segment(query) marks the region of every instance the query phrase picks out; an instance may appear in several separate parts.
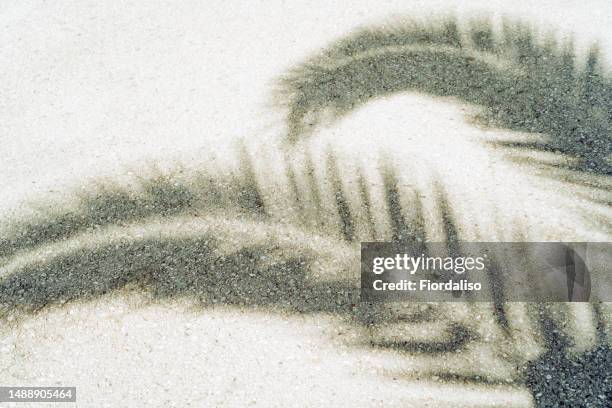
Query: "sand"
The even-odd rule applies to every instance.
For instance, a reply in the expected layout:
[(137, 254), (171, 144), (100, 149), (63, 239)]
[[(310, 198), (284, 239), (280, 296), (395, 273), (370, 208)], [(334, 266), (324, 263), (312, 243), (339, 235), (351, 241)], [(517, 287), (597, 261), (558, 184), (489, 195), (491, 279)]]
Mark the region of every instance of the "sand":
[[(391, 238), (395, 229), (381, 163), (391, 164), (403, 209), (422, 203), (425, 232), (431, 240), (445, 240), (448, 229), (440, 215), (439, 186), (453, 210), (456, 226), (463, 240), (514, 240), (612, 241), (609, 175), (568, 169), (564, 154), (499, 147), (493, 141), (538, 141), (541, 134), (480, 124), (475, 119), (482, 107), (453, 96), (443, 97), (410, 91), (376, 98), (340, 117), (325, 117), (312, 133), (287, 149), (285, 115), (273, 95), (280, 76), (358, 27), (391, 23), (400, 16), (458, 15), (461, 22), (474, 15), (510, 16), (543, 29), (574, 35), (578, 61), (585, 62), (588, 45), (597, 40), (607, 68), (612, 54), (612, 5), (605, 1), (516, 1), (359, 1), (344, 5), (321, 2), (148, 2), (102, 3), (6, 1), (0, 7), (0, 66), (3, 100), (0, 106), (0, 234), (18, 237), (19, 252), (0, 255), (0, 279), (27, 270), (36, 285), (47, 262), (49, 274), (70, 270), (77, 276), (59, 290), (79, 299), (64, 303), (51, 284), (41, 284), (42, 301), (24, 300), (28, 310), (4, 320), (0, 329), (0, 385), (61, 385), (78, 387), (77, 407), (200, 406), (552, 406), (558, 398), (576, 402), (587, 387), (570, 362), (583, 364), (582, 373), (596, 372), (590, 406), (604, 406), (610, 389), (609, 346), (610, 309), (583, 305), (535, 309), (519, 304), (508, 307), (510, 333), (498, 328), (490, 305), (438, 305), (424, 321), (413, 320), (426, 306), (384, 307), (380, 310), (355, 307), (358, 241)], [(206, 301), (189, 290), (189, 272), (203, 247), (201, 239), (221, 241), (215, 250), (230, 261), (256, 255), (255, 266), (219, 280)], [(136, 272), (123, 287), (114, 283), (124, 272), (156, 269), (176, 272), (168, 282), (156, 274), (147, 289)], [(14, 226), (56, 219), (58, 214), (73, 214), (51, 230), (39, 228), (29, 235), (15, 235)], [(226, 293), (249, 274), (260, 286), (247, 302)], [(167, 269), (141, 259), (127, 265), (136, 253), (154, 258), (165, 251), (183, 251)], [(562, 343), (539, 325), (559, 324), (573, 344)], [(358, 172), (369, 188), (370, 212), (365, 211)], [(127, 191), (133, 198), (106, 202), (108, 191)], [(20, 299), (17, 287), (4, 286), (3, 300)], [(152, 210), (130, 214), (129, 203), (149, 203)], [(214, 198), (201, 180), (223, 181)], [(98, 289), (90, 290), (103, 259), (107, 264)], [(354, 218), (348, 233), (342, 211), (344, 204)], [(83, 248), (93, 254), (86, 262), (73, 255)], [(558, 383), (546, 380), (551, 363)], [(270, 292), (265, 279), (272, 279), (280, 289)], [(457, 326), (471, 336), (457, 335)], [(338, 185), (345, 196), (338, 202)], [(62, 239), (49, 239), (56, 231)]]

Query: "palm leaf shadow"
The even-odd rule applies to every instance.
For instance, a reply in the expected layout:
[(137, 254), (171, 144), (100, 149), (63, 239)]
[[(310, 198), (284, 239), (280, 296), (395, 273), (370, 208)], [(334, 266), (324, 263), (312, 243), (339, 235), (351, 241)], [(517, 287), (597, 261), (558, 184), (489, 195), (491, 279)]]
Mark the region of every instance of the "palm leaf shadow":
[(201, 172), (193, 176), (193, 181), (183, 180), (172, 174), (157, 174), (154, 178), (142, 178), (138, 189), (128, 190), (118, 185), (104, 184), (89, 192), (82, 193), (76, 208), (61, 213), (53, 208), (43, 210), (41, 214), (25, 222), (14, 222), (6, 228), (5, 236), (0, 239), (0, 265), (3, 258), (7, 258), (20, 251), (30, 249), (40, 245), (63, 240), (82, 232), (114, 224), (127, 223), (154, 216), (165, 217), (195, 211), (209, 211), (233, 209), (264, 218), (266, 214), (263, 196), (253, 168), (252, 159), (242, 143), (238, 148), (238, 155), (241, 166), (236, 173), (222, 176)]
[(493, 142), (497, 145), (529, 151), (536, 150), (559, 152), (576, 160), (559, 165), (572, 169), (607, 174), (611, 172), (609, 157), (612, 151), (612, 81), (602, 65), (600, 49), (593, 45), (583, 67), (578, 64), (571, 38), (560, 45), (553, 35), (541, 36), (528, 24), (505, 21), (499, 34), (487, 20), (474, 21), (463, 30), (455, 19), (448, 18), (434, 23), (410, 22), (393, 26), (366, 28), (349, 35), (292, 70), (280, 79), (277, 92), (278, 99), (287, 111), (288, 140), (294, 142), (305, 137), (325, 119), (335, 121), (373, 99), (407, 91), (415, 91), (437, 96), (451, 96), (484, 108), (476, 119), (485, 125), (545, 134), (547, 139), (536, 142)]
[[(447, 319), (435, 306), (425, 314), (417, 303), (400, 314), (387, 311), (386, 306), (360, 303), (358, 273), (349, 269), (358, 262), (332, 263), (339, 275), (323, 281), (315, 279), (313, 271), (321, 263), (322, 255), (316, 250), (299, 246), (313, 237), (310, 226), (297, 225), (304, 234), (293, 246), (277, 241), (274, 233), (262, 241), (252, 240), (248, 222), (258, 223), (256, 229), (277, 228), (269, 211), (253, 165), (230, 178), (230, 189), (225, 178), (216, 179), (207, 174), (197, 174), (193, 183), (179, 183), (165, 176), (144, 181), (146, 187), (134, 192), (103, 188), (85, 197), (98, 197), (94, 204), (88, 198), (69, 214), (77, 219), (93, 220), (87, 216), (97, 206), (115, 202), (105, 217), (96, 216), (94, 220), (102, 225), (91, 232), (86, 224), (76, 224), (77, 228), (68, 229), (62, 223), (66, 216), (51, 216), (40, 225), (59, 224), (61, 234), (46, 235), (47, 228), (31, 228), (15, 228), (15, 236), (8, 236), (9, 243), (21, 239), (28, 243), (4, 258), (10, 263), (38, 249), (61, 244), (64, 239), (80, 242), (82, 235), (104, 232), (104, 226), (146, 226), (152, 216), (164, 225), (177, 218), (202, 218), (205, 213), (219, 213), (221, 218), (249, 221), (240, 228), (230, 223), (227, 230), (205, 229), (188, 237), (160, 233), (138, 239), (128, 232), (124, 239), (60, 250), (53, 256), (46, 255), (17, 266), (0, 278), (0, 316), (24, 316), (52, 306), (77, 301), (94, 299), (124, 288), (136, 288), (158, 299), (189, 297), (203, 307), (220, 304), (281, 310), (291, 313), (332, 313), (359, 327), (366, 327), (360, 344), (379, 349), (393, 350), (405, 353), (438, 356), (463, 350), (479, 343), (481, 337), (468, 322), (449, 320), (443, 336), (426, 340), (382, 337), (375, 333), (376, 329), (411, 321), (423, 323)], [(408, 242), (421, 241), (425, 252), (427, 239), (422, 198), (405, 187), (393, 166), (381, 166), (384, 202), (390, 227), (389, 237)], [(332, 153), (328, 153), (325, 177), (332, 188), (333, 206), (323, 206), (320, 190), (315, 191), (321, 202), (317, 211), (330, 213), (328, 217), (337, 219), (337, 233), (329, 235), (350, 249), (359, 236), (353, 235), (359, 220), (354, 214), (342, 184), (338, 162)], [(436, 184), (436, 195), (449, 253), (460, 253), (461, 230), (446, 193), (440, 184)], [(369, 184), (362, 175), (358, 177), (362, 192), (357, 196), (368, 198), (358, 205), (370, 206)], [(463, 382), (462, 374), (450, 368), (446, 372), (430, 374)], [(507, 324), (503, 300), (495, 307), (499, 324)], [(317, 187), (323, 180), (312, 180), (311, 164), (302, 175)], [(302, 191), (292, 201), (304, 203), (312, 201)], [(152, 197), (168, 191), (180, 191), (176, 198), (170, 194), (156, 201)], [(537, 376), (528, 377), (527, 384), (541, 384)], [(305, 208), (302, 217), (311, 215), (310, 208)], [(251, 160), (247, 152), (243, 152), (243, 160)], [(288, 186), (289, 195), (299, 191)], [(484, 383), (496, 380), (483, 376)], [(365, 217), (365, 223), (373, 223), (371, 218)], [(530, 385), (534, 391), (541, 385)]]
[(154, 298), (193, 297), (202, 305), (223, 304), (245, 306), (258, 306), (273, 305), (295, 311), (306, 312), (339, 310), (340, 306), (356, 302), (358, 291), (350, 282), (332, 281), (322, 284), (310, 284), (307, 280), (307, 273), (315, 259), (314, 254), (298, 253), (274, 259), (274, 251), (279, 249), (274, 243), (245, 245), (234, 251), (224, 251), (219, 249), (213, 234), (190, 238), (161, 237), (99, 246), (94, 249), (82, 249), (67, 252), (42, 265), (35, 264), (24, 267), (0, 282), (0, 312), (19, 311), (30, 313), (52, 305), (78, 300), (90, 300), (129, 286), (150, 293)]
[[(308, 136), (316, 126), (327, 120), (335, 121), (374, 99), (410, 90), (438, 96), (453, 96), (470, 103), (485, 107), (476, 119), (483, 124), (521, 131), (543, 133), (546, 137), (535, 142), (498, 141), (491, 144), (526, 153), (540, 151), (560, 153), (571, 160), (552, 164), (529, 158), (533, 163), (552, 167), (549, 176), (557, 178), (560, 170), (573, 181), (592, 188), (592, 180), (581, 173), (612, 174), (611, 156), (612, 147), (612, 81), (600, 62), (601, 54), (596, 45), (590, 49), (585, 65), (579, 66), (571, 39), (560, 45), (552, 35), (542, 39), (531, 26), (505, 21), (501, 37), (495, 34), (492, 24), (486, 21), (474, 22), (462, 33), (455, 19), (427, 24), (412, 23), (391, 27), (363, 29), (342, 39), (288, 73), (279, 83), (278, 96), (287, 113), (287, 140), (293, 143)], [(568, 397), (559, 393), (563, 388), (558, 383), (548, 388), (537, 366), (552, 370), (568, 361), (565, 353), (566, 345), (557, 343), (561, 340), (546, 336), (547, 351), (526, 373), (526, 382), (535, 395), (538, 406), (558, 406), (566, 401), (581, 403), (587, 400), (598, 406), (603, 406), (612, 399), (608, 388), (596, 397), (580, 392)], [(407, 223), (402, 212), (397, 210), (399, 203), (395, 180), (387, 178), (385, 184), (394, 240), (403, 241)], [(498, 325), (507, 331), (510, 325), (505, 310), (503, 278), (492, 269), (489, 279), (499, 283), (493, 285), (494, 311)], [(586, 354), (577, 360), (586, 363), (583, 372), (601, 373), (592, 357), (597, 353)], [(450, 251), (456, 251), (454, 224), (444, 221)], [(600, 347), (604, 360), (609, 359), (609, 352)], [(550, 327), (543, 323), (541, 330), (550, 334)], [(442, 211), (450, 220), (449, 206)], [(588, 383), (581, 384), (588, 390)]]
[[(407, 90), (415, 90), (441, 96), (453, 96), (488, 108), (479, 119), (488, 124), (548, 134), (549, 139), (537, 144), (499, 143), (510, 148), (558, 151), (578, 159), (574, 171), (608, 173), (606, 158), (610, 151), (610, 121), (606, 114), (612, 105), (612, 87), (601, 69), (597, 52), (592, 50), (585, 68), (577, 69), (572, 47), (538, 44), (531, 29), (521, 24), (507, 24), (500, 42), (489, 23), (476, 23), (463, 34), (453, 19), (438, 24), (409, 26), (386, 30), (364, 30), (350, 36), (288, 74), (281, 82), (281, 93), (287, 104), (289, 138), (294, 141), (304, 136), (330, 112), (337, 119), (375, 98)], [(133, 285), (161, 299), (186, 296), (198, 299), (203, 307), (218, 303), (243, 306), (280, 308), (296, 313), (326, 312), (340, 315), (359, 326), (374, 327), (405, 320), (407, 316), (385, 313), (373, 305), (359, 304), (358, 282), (344, 277), (321, 282), (311, 277), (321, 254), (280, 243), (271, 238), (263, 243), (251, 243), (248, 233), (232, 238), (237, 247), (228, 251), (218, 230), (187, 238), (161, 236), (67, 251), (43, 263), (29, 263), (0, 276), (0, 313), (29, 313), (68, 301), (94, 298)], [(128, 223), (146, 224), (151, 216), (168, 220), (173, 217), (212, 212), (234, 219), (244, 216), (269, 226), (273, 223), (250, 155), (243, 146), (238, 154), (243, 165), (239, 172), (225, 179), (202, 172), (191, 184), (164, 177), (144, 181), (140, 193), (108, 186), (85, 196), (75, 210), (60, 214), (45, 214), (39, 219), (14, 225), (0, 242), (0, 259), (7, 265), (29, 252), (52, 243), (79, 237), (88, 231)], [(292, 163), (287, 163), (288, 190), (301, 220), (312, 220), (298, 225), (308, 239), (320, 228), (322, 214), (338, 221), (338, 235), (348, 247), (359, 239), (357, 218), (342, 182), (336, 158), (330, 153), (327, 162), (327, 173), (334, 199), (333, 211), (325, 207), (312, 156), (305, 157), (307, 193), (301, 193)], [(382, 171), (384, 197), (391, 234), (385, 237), (371, 213), (371, 193), (364, 175), (359, 178), (360, 200), (371, 235), (381, 239), (427, 242), (422, 203), (417, 193), (410, 197), (411, 209), (401, 203), (405, 189), (396, 170), (389, 166)], [(462, 350), (480, 338), (466, 323), (453, 322), (442, 341), (391, 340), (365, 336), (364, 342), (370, 346), (412, 353), (440, 354)], [(437, 191), (449, 252), (459, 253), (461, 232), (444, 191)], [(535, 395), (546, 388), (540, 367), (566, 360), (555, 351), (542, 356), (528, 373), (526, 382)], [(498, 325), (507, 326), (502, 289), (495, 297), (495, 311)], [(421, 323), (445, 317), (433, 312), (411, 313), (409, 318)], [(546, 339), (552, 350), (568, 348), (561, 340), (551, 337)], [(596, 362), (590, 357), (585, 357), (589, 368)], [(460, 378), (450, 371), (447, 378)], [(541, 329), (550, 332), (548, 322)]]
[(534, 400), (537, 407), (569, 406), (582, 406), (607, 407), (612, 399), (612, 373), (609, 369), (612, 365), (612, 350), (605, 338), (604, 323), (604, 317), (599, 304), (594, 304), (592, 309), (596, 323), (598, 338), (595, 346), (587, 351), (576, 353), (570, 353), (572, 342), (560, 326), (558, 313), (551, 304), (535, 304), (531, 309), (532, 316), (539, 324), (541, 333), (543, 333), (546, 351), (535, 360), (530, 362), (526, 369), (525, 382), (533, 394)]
[[(321, 263), (321, 254), (308, 248), (307, 242), (296, 242), (296, 247), (277, 241), (273, 233), (262, 242), (253, 242), (248, 225), (255, 222), (260, 230), (281, 228), (267, 208), (251, 157), (245, 149), (238, 149), (243, 168), (229, 178), (216, 178), (206, 173), (197, 173), (191, 182), (180, 182), (166, 176), (143, 181), (143, 187), (133, 191), (104, 187), (84, 196), (80, 205), (65, 214), (49, 213), (48, 217), (15, 225), (13, 234), (4, 241), (21, 245), (4, 245), (5, 270), (0, 281), (0, 316), (24, 316), (52, 306), (80, 300), (90, 300), (126, 288), (135, 288), (159, 299), (181, 297), (193, 298), (203, 307), (220, 304), (281, 309), (295, 313), (327, 312), (342, 316), (357, 325), (380, 326), (391, 322), (388, 316), (377, 314), (376, 306), (360, 304), (358, 273), (350, 270), (350, 266), (334, 263), (339, 276), (322, 281), (312, 278), (314, 268)], [(292, 174), (287, 186), (294, 203), (315, 203), (316, 216), (336, 220), (337, 232), (329, 231), (329, 237), (354, 252), (358, 220), (353, 213), (343, 186), (337, 159), (331, 150), (327, 155), (325, 178), (333, 197), (331, 206), (324, 206), (319, 184), (324, 182), (314, 178), (314, 159), (307, 155), (303, 176), (309, 189), (302, 193), (296, 186), (296, 175)], [(382, 175), (386, 205), (392, 237), (404, 240), (417, 239), (423, 243), (427, 240), (423, 222), (422, 204), (418, 195), (411, 194), (412, 211), (406, 211), (401, 202), (402, 188), (395, 168), (387, 167)], [(363, 341), (375, 347), (415, 353), (439, 353), (460, 348), (477, 337), (467, 326), (454, 322), (442, 341), (404, 341), (400, 344), (374, 338)], [(158, 223), (170, 230), (177, 221), (181, 226), (189, 219), (203, 219), (208, 214), (218, 214), (221, 219), (238, 220), (238, 230), (230, 223), (231, 231), (203, 230), (188, 238), (160, 232), (146, 237), (134, 237), (131, 228)], [(357, 204), (366, 214), (367, 232), (376, 230), (370, 211), (369, 182), (361, 175), (359, 197), (366, 201)], [(90, 238), (105, 233), (107, 227), (125, 228), (125, 238), (103, 238), (93, 244), (86, 244)], [(303, 241), (324, 230), (297, 222), (298, 230), (304, 231)], [(312, 208), (304, 205), (298, 219), (312, 217)], [(429, 312), (423, 319), (440, 319)], [(78, 246), (61, 247), (66, 240)], [(65, 223), (71, 217), (80, 223)], [(92, 212), (101, 207), (106, 213)], [(233, 249), (228, 249), (227, 242), (233, 242)], [(19, 264), (21, 258), (29, 260)]]

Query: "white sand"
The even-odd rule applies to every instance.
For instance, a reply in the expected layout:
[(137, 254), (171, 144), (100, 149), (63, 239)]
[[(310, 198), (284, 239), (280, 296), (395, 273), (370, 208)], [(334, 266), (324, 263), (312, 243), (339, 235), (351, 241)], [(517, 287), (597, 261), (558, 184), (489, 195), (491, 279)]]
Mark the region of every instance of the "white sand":
[[(225, 1), (185, 2), (178, 6), (170, 2), (46, 2), (4, 0), (0, 5), (0, 194), (0, 218), (26, 211), (25, 202), (64, 199), (67, 192), (103, 175), (117, 179), (155, 163), (162, 168), (181, 163), (192, 170), (212, 151), (217, 152), (215, 167), (232, 161), (236, 138), (244, 137), (274, 158), (282, 117), (270, 106), (270, 87), (280, 73), (357, 26), (379, 21), (396, 13), (408, 15), (437, 11), (462, 15), (473, 9), (503, 13), (576, 34), (578, 48), (589, 41), (598, 40), (605, 55), (612, 55), (612, 4), (608, 1), (517, 0), (437, 1), (354, 1), (342, 6), (333, 2)], [(193, 310), (181, 302), (140, 305), (141, 299), (118, 294), (98, 301), (48, 310), (24, 322), (19, 330), (0, 328), (0, 385), (77, 385), (79, 407), (196, 406), (246, 406), (253, 400), (260, 406), (530, 406), (529, 391), (504, 385), (485, 387), (393, 377), (427, 364), (394, 352), (377, 351), (351, 343), (360, 334), (336, 317), (317, 314), (303, 317), (236, 309)], [(501, 226), (525, 217), (531, 239), (610, 240), (609, 226), (586, 219), (581, 214), (597, 213), (610, 220), (610, 208), (580, 198), (595, 192), (553, 179), (534, 176), (532, 169), (507, 162), (503, 154), (483, 147), (482, 140), (508, 136), (508, 132), (473, 128), (465, 118), (471, 107), (417, 95), (404, 95), (372, 103), (332, 127), (320, 130), (312, 142), (314, 152), (329, 142), (341, 149), (343, 156), (365, 160), (379, 148), (393, 153), (399, 162), (407, 157), (454, 156), (445, 166), (427, 158), (401, 169), (404, 175), (433, 165), (450, 188), (468, 235), (482, 239), (503, 239), (507, 228), (495, 231), (486, 222), (496, 216)], [(430, 174), (424, 170), (421, 178), (425, 192)], [(406, 138), (405, 121), (410, 120), (413, 134)], [(480, 178), (476, 184), (469, 176), (476, 168)], [(490, 196), (494, 206), (477, 199)]]

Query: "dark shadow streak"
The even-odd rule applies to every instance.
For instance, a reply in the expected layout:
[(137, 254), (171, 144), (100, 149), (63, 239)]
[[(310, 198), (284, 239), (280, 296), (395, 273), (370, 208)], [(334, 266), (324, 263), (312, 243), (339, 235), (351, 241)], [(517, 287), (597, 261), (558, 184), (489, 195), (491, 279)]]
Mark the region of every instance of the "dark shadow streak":
[(197, 300), (204, 306), (218, 303), (243, 306), (274, 305), (298, 312), (333, 311), (337, 313), (346, 313), (350, 305), (358, 302), (359, 286), (355, 283), (334, 281), (322, 283), (310, 282), (307, 277), (312, 265), (317, 259), (316, 255), (291, 251), (284, 252), (273, 241), (268, 245), (246, 245), (231, 253), (219, 253), (215, 236), (203, 236), (191, 239), (186, 238), (150, 239), (102, 246), (93, 250), (79, 250), (61, 255), (43, 265), (36, 264), (19, 269), (0, 282), (0, 316), (9, 312), (30, 313), (55, 304), (62, 304), (69, 301), (93, 299), (130, 285), (141, 289), (157, 298), (167, 298), (189, 296)]
[(398, 243), (403, 244), (410, 242), (413, 230), (407, 221), (401, 204), (399, 182), (397, 172), (389, 165), (385, 165), (382, 171), (383, 185), (389, 220), (391, 227), (391, 240)]
[(435, 340), (423, 342), (417, 341), (388, 340), (380, 341), (370, 341), (371, 347), (393, 349), (411, 353), (422, 353), (435, 354), (455, 352), (462, 350), (471, 342), (478, 339), (478, 336), (463, 325), (456, 323), (450, 325), (447, 331), (448, 340), (440, 341)]
[(347, 199), (343, 190), (338, 163), (332, 151), (330, 150), (327, 156), (327, 160), (328, 176), (334, 196), (336, 207), (340, 223), (340, 230), (345, 241), (352, 242), (355, 238), (355, 225)]
[[(572, 343), (558, 323), (561, 317), (554, 314), (553, 305), (547, 304), (532, 305), (531, 312), (534, 319), (539, 322), (541, 332), (543, 333), (546, 352), (528, 364), (525, 374), (525, 382), (532, 392), (537, 407), (558, 407), (562, 406), (573, 407), (585, 406), (594, 407), (608, 407), (612, 397), (612, 351), (607, 343), (599, 337), (597, 345), (591, 349), (580, 353), (572, 353), (569, 349)], [(593, 307), (597, 322), (604, 321), (597, 307)]]
[(365, 219), (368, 226), (369, 239), (373, 240), (377, 240), (378, 236), (378, 232), (377, 230), (372, 212), (372, 207), (370, 199), (369, 187), (367, 183), (366, 179), (362, 171), (359, 171), (358, 184), (360, 199), (363, 208), (365, 212)]
[(193, 182), (181, 181), (174, 177), (162, 175), (142, 181), (139, 190), (129, 190), (116, 186), (103, 186), (89, 193), (84, 194), (74, 210), (56, 214), (54, 209), (50, 209), (48, 214), (44, 214), (26, 222), (16, 222), (6, 228), (7, 235), (0, 239), (0, 265), (3, 258), (7, 258), (19, 251), (68, 238), (76, 234), (110, 225), (136, 221), (153, 216), (168, 216), (187, 213), (194, 211), (226, 210), (230, 209), (256, 216), (264, 217), (266, 212), (259, 185), (256, 179), (250, 157), (244, 148), (239, 149), (242, 167), (238, 173), (226, 178), (212, 175), (203, 172), (195, 175)]

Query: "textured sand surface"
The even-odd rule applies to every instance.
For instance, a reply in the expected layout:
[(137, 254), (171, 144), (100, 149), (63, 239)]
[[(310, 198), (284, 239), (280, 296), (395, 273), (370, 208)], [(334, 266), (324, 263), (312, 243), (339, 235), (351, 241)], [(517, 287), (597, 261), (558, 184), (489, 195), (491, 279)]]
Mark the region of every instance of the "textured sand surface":
[[(472, 16), (491, 16), (498, 24), (504, 14), (542, 29), (574, 35), (577, 64), (586, 64), (590, 43), (598, 42), (604, 68), (610, 70), (612, 5), (605, 1), (388, 1), (358, 1), (343, 5), (324, 2), (128, 2), (122, 3), (6, 1), (0, 5), (0, 71), (3, 100), (0, 104), (0, 283), (0, 385), (77, 385), (79, 407), (199, 406), (553, 406), (558, 399), (605, 407), (611, 398), (610, 305), (507, 305), (501, 326), (493, 305), (385, 305), (373, 309), (358, 304), (358, 241), (397, 238), (398, 225), (406, 225), (434, 241), (447, 240), (454, 231), (462, 240), (612, 241), (612, 182), (608, 174), (570, 167), (579, 160), (561, 152), (507, 147), (494, 142), (538, 143), (545, 136), (516, 128), (485, 126), (476, 120), (483, 107), (452, 94), (443, 97), (412, 90), (374, 98), (341, 114), (323, 109), (320, 117), (301, 117), (314, 130), (288, 148), (284, 137), (288, 124), (274, 97), (279, 78), (359, 27), (385, 24), (398, 16), (458, 15), (460, 23)], [(215, 271), (209, 279), (198, 274), (201, 270)]]

